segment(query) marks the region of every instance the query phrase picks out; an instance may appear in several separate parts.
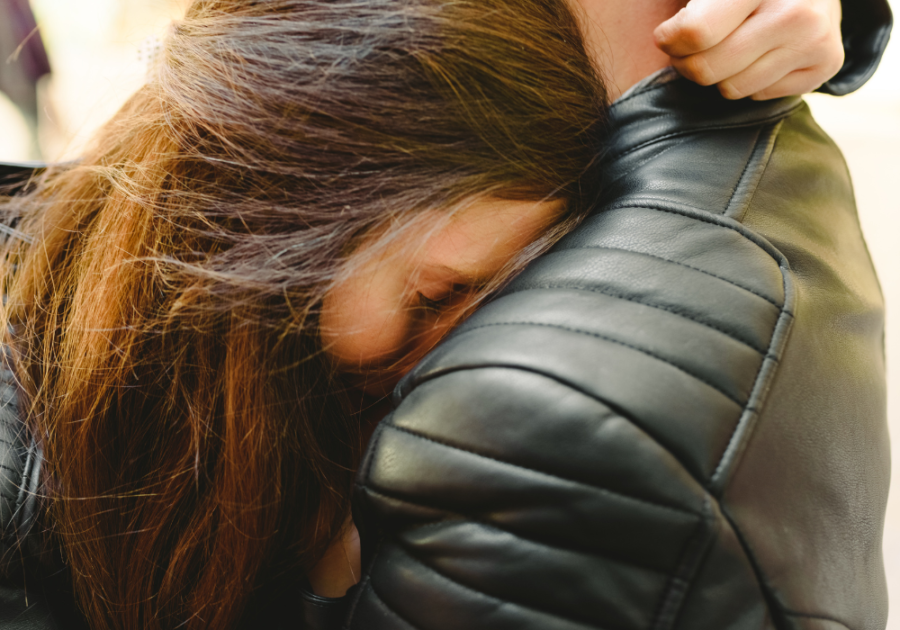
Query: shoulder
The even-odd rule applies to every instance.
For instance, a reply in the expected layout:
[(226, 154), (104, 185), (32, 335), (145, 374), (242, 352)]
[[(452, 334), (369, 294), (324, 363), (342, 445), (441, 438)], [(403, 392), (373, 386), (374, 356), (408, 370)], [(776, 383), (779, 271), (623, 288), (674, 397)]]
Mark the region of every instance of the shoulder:
[[(852, 533), (863, 548), (879, 527), (861, 527), (846, 515), (820, 528), (823, 500), (831, 511), (854, 507), (854, 498), (840, 494), (849, 460), (831, 459), (832, 474), (806, 463), (811, 452), (838, 439), (841, 411), (822, 408), (828, 388), (844, 391), (843, 401), (862, 410), (857, 440), (877, 440), (883, 429), (876, 364), (869, 387), (853, 389), (849, 371), (879, 337), (878, 295), (867, 292), (840, 312), (827, 309), (837, 296), (847, 297), (874, 276), (861, 252), (859, 230), (824, 266), (807, 263), (825, 255), (802, 233), (784, 229), (786, 217), (828, 240), (856, 216), (839, 153), (817, 130), (800, 100), (692, 106), (696, 88), (678, 84), (637, 96), (613, 113), (613, 131), (603, 173), (605, 194), (599, 211), (522, 274), (500, 297), (479, 311), (412, 372), (397, 391), (398, 408), (380, 427), (367, 452), (354, 509), (371, 570), (359, 591), (353, 619), (394, 618), (397, 627), (431, 628), (435, 601), (462, 626), (487, 629), (501, 622), (524, 628), (652, 625), (660, 627), (762, 627), (768, 619), (812, 601), (814, 613), (856, 621), (876, 619), (885, 611), (880, 596), (864, 597), (856, 588), (840, 594), (810, 580), (840, 554), (827, 539)], [(817, 338), (862, 302), (870, 310), (833, 349), (798, 356), (796, 339)], [(787, 563), (777, 557), (798, 541), (768, 546), (780, 526), (796, 527), (797, 536), (818, 536), (823, 551)], [(829, 298), (809, 301), (810, 282), (822, 282), (843, 259), (853, 260), (856, 281), (832, 284)], [(821, 177), (833, 183), (828, 210), (818, 220), (811, 216), (824, 201), (805, 194)], [(841, 574), (850, 579), (879, 558), (844, 553)], [(881, 489), (857, 504), (867, 516), (883, 510)], [(773, 486), (781, 489), (778, 514), (764, 507)], [(766, 474), (765, 462), (797, 483), (786, 485)], [(838, 346), (859, 353), (849, 364), (835, 359)], [(884, 469), (872, 470), (872, 488), (886, 488)], [(865, 587), (878, 592), (878, 571), (866, 571)], [(830, 225), (827, 216), (843, 216), (844, 224)], [(792, 387), (798, 368), (807, 380)]]

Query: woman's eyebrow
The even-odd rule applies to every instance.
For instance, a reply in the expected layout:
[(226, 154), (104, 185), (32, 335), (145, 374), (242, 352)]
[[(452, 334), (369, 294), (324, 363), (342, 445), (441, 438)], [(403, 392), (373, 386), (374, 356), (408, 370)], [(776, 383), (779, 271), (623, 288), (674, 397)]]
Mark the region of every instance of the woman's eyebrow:
[(452, 276), (455, 282), (461, 284), (465, 284), (475, 286), (486, 284), (491, 278), (491, 274), (486, 274), (450, 266), (445, 264), (438, 263), (429, 266), (435, 270)]

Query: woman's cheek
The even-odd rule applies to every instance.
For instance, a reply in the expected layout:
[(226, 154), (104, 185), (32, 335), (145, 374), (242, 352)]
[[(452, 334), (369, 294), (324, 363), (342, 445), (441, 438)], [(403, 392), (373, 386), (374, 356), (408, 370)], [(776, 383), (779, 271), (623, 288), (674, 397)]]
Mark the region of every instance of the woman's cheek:
[(393, 274), (383, 268), (364, 274), (360, 274), (335, 288), (324, 299), (320, 328), (325, 349), (338, 363), (351, 369), (357, 369), (390, 357), (402, 348), (407, 342), (412, 316), (406, 304), (406, 282), (395, 278)]

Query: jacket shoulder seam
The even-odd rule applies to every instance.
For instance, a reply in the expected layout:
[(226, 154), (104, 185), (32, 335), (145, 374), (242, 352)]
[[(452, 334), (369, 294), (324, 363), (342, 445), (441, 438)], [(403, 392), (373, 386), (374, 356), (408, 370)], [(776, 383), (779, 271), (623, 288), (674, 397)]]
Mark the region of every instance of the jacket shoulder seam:
[(734, 219), (740, 222), (752, 202), (771, 159), (778, 136), (785, 119), (783, 118), (768, 126), (760, 129), (753, 149), (740, 177), (724, 210), (723, 215)]
[(479, 598), (496, 602), (512, 604), (520, 608), (527, 610), (535, 611), (542, 614), (571, 622), (587, 628), (599, 630), (617, 630), (617, 627), (607, 626), (599, 626), (594, 623), (565, 616), (561, 614), (541, 609), (518, 602), (508, 600), (485, 593), (448, 576), (444, 573), (438, 570), (433, 566), (425, 564), (418, 558), (403, 547), (398, 547), (402, 552), (415, 563), (425, 568), (440, 579), (453, 585), (458, 588), (468, 591), (474, 594)]

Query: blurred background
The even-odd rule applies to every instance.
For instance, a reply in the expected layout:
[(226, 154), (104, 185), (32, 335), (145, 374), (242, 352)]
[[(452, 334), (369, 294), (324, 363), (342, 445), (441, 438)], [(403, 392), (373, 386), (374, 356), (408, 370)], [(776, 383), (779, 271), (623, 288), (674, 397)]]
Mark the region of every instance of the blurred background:
[[(0, 32), (0, 161), (48, 160), (55, 161), (76, 158), (93, 131), (113, 114), (144, 81), (156, 41), (164, 37), (169, 24), (183, 12), (186, 0), (30, 0), (40, 30), (37, 38), (27, 14), (27, 0), (0, 0)], [(860, 217), (884, 291), (888, 309), (889, 419), (893, 438), (894, 474), (885, 530), (884, 547), (892, 609), (888, 630), (900, 630), (900, 196), (896, 192), (900, 171), (900, 45), (896, 41), (889, 47), (877, 75), (857, 93), (841, 98), (813, 94), (807, 98), (819, 122), (844, 151), (855, 185)], [(892, 0), (895, 15), (900, 14), (900, 0)], [(21, 86), (15, 89), (7, 87), (14, 82)], [(900, 27), (893, 38), (900, 41)]]

